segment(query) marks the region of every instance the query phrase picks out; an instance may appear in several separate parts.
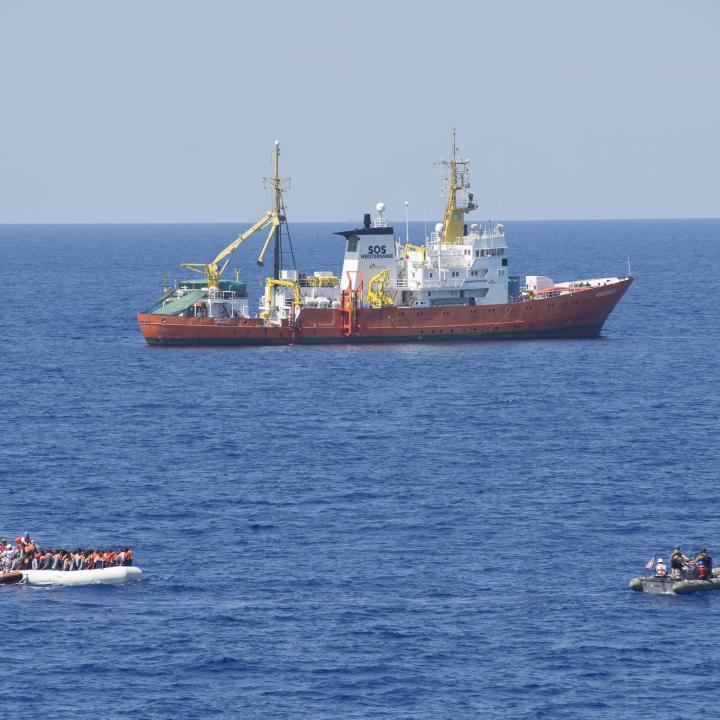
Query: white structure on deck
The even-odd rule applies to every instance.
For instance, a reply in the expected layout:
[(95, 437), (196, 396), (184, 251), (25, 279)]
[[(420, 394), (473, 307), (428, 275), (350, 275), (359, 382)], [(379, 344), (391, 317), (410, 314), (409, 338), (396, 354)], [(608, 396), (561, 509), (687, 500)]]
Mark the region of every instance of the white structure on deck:
[(486, 304), (503, 304), (508, 302), (507, 249), (503, 226), (489, 221), (481, 224), (473, 224), (468, 234), (458, 237), (454, 243), (448, 243), (443, 240), (443, 228), (441, 223), (426, 241), (425, 250), (408, 249), (397, 281), (397, 289), (411, 296), (407, 298), (412, 305)]

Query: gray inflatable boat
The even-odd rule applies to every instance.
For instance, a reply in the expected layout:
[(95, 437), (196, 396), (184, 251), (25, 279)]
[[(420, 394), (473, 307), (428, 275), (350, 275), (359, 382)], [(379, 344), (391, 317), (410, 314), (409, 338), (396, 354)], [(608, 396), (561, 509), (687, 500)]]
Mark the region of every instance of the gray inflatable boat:
[(677, 579), (669, 577), (646, 576), (633, 578), (629, 584), (630, 589), (638, 592), (642, 592), (650, 594), (663, 594), (682, 595), (701, 592), (715, 591), (720, 590), (720, 577), (715, 576), (708, 580), (690, 579)]

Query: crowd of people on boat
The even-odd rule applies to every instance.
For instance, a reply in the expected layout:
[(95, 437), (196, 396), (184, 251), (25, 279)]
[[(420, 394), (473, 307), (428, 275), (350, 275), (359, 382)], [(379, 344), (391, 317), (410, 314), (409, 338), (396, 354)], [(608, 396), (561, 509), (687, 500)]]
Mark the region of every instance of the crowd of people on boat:
[(24, 570), (50, 570), (69, 571), (99, 569), (116, 566), (131, 566), (133, 561), (133, 551), (127, 547), (115, 549), (85, 549), (77, 548), (73, 550), (43, 547), (39, 547), (33, 537), (27, 531), (10, 543), (7, 538), (0, 539), (0, 572), (12, 572)]
[[(696, 556), (690, 557), (683, 553), (680, 546), (676, 546), (669, 557), (670, 569), (669, 578), (678, 580), (689, 579), (709, 580), (714, 577), (718, 577), (718, 571), (713, 569), (713, 562), (711, 556), (705, 547), (701, 547)], [(655, 564), (655, 577), (668, 577), (668, 569), (663, 559), (659, 558)]]

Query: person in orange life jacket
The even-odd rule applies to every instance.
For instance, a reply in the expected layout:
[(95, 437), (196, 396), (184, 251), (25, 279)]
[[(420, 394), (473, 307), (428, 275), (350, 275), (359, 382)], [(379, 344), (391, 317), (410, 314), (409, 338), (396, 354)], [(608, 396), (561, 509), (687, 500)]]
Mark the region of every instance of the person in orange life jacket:
[(26, 552), (30, 552), (34, 546), (34, 540), (27, 529), (22, 536), (15, 541), (17, 542), (19, 541), (18, 545)]
[(657, 561), (655, 573), (656, 577), (665, 577), (667, 574), (667, 569), (662, 558)]
[(18, 546), (20, 549), (21, 553), (24, 558), (30, 558), (30, 561), (32, 561), (32, 557), (37, 549), (33, 539), (30, 537), (28, 532), (26, 531), (25, 535), (19, 538), (19, 542)]
[(690, 559), (690, 562), (696, 563), (697, 574), (699, 579), (708, 580), (712, 575), (712, 559), (705, 547), (701, 547), (698, 555)]

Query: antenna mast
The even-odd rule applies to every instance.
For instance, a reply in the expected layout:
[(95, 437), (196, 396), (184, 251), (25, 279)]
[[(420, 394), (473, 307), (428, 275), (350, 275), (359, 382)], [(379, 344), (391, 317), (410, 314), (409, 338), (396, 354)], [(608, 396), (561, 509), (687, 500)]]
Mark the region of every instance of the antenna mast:
[(459, 238), (464, 237), (464, 215), (477, 207), (474, 201), (473, 193), (467, 192), (470, 187), (469, 179), (469, 167), (471, 163), (469, 159), (458, 159), (458, 148), (456, 142), (456, 128), (452, 130), (452, 156), (450, 160), (442, 159), (434, 165), (450, 170), (445, 182), (445, 189), (447, 197), (443, 228), (443, 242), (448, 243), (457, 243)]
[(289, 178), (281, 178), (279, 174), (279, 159), (280, 153), (279, 140), (276, 140), (274, 145), (273, 154), (273, 161), (274, 175), (271, 177), (265, 177), (264, 180), (265, 187), (273, 191), (274, 207), (273, 205), (274, 214), (278, 221), (277, 229), (275, 234), (274, 243), (274, 264), (273, 275), (274, 279), (279, 279), (282, 262), (282, 247), (281, 236), (282, 224), (286, 222), (286, 218), (284, 212), (283, 191), (289, 188)]

